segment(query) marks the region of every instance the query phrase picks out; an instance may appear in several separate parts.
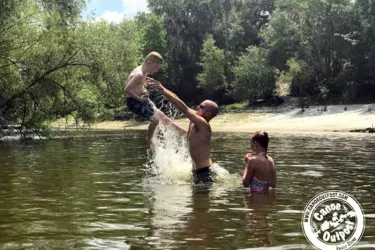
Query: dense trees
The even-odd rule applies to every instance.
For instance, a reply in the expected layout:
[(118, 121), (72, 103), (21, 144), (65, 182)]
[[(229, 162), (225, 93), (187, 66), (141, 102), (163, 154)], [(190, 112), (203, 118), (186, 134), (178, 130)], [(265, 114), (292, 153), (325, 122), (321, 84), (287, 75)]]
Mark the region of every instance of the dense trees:
[[(371, 0), (352, 1), (348, 0), (260, 0), (232, 0), (210, 1), (183, 0), (179, 1), (149, 0), (151, 11), (164, 19), (164, 26), (167, 33), (169, 63), (167, 83), (171, 83), (175, 90), (187, 100), (194, 101), (204, 96), (211, 96), (211, 91), (222, 92), (222, 82), (225, 82), (225, 92), (239, 101), (252, 101), (259, 98), (265, 98), (277, 92), (280, 81), (284, 81), (282, 86), (288, 86), (289, 94), (301, 97), (308, 97), (313, 102), (331, 102), (336, 103), (369, 102), (375, 100), (373, 71), (374, 67), (374, 11), (375, 1)], [(224, 67), (215, 59), (209, 62), (207, 51), (214, 54), (215, 48), (224, 54)], [(222, 95), (214, 95), (219, 102), (226, 102)], [(206, 87), (217, 82), (216, 88)], [(299, 67), (300, 73), (293, 72)], [(216, 80), (224, 75), (224, 80)], [(210, 36), (213, 40), (205, 41)], [(217, 76), (209, 76), (209, 72)], [(260, 90), (254, 93), (254, 89)], [(211, 77), (212, 81), (207, 80)]]
[[(123, 83), (129, 71), (139, 63), (142, 56), (140, 38), (140, 34), (135, 22), (131, 21), (116, 25), (102, 22), (94, 23), (83, 21), (80, 17), (81, 8), (84, 2), (76, 0), (66, 1), (29, 1), (8, 0), (3, 4), (7, 8), (1, 8), (0, 47), (0, 116), (2, 127), (15, 124), (22, 129), (39, 129), (48, 127), (49, 123), (57, 118), (71, 116), (78, 120), (90, 121), (107, 114), (109, 109), (121, 106), (123, 102)], [(106, 116), (112, 119), (113, 115)]]
[(85, 0), (3, 0), (0, 6), (0, 125), (15, 124), (25, 129), (41, 129), (57, 118), (71, 116), (78, 120), (89, 121), (113, 118), (114, 110), (123, 108), (123, 86), (130, 71), (142, 61), (143, 56), (152, 50), (159, 51), (167, 60), (160, 73), (155, 76), (189, 103), (199, 102), (203, 98), (212, 98), (222, 104), (234, 101), (247, 101), (251, 104), (255, 100), (282, 93), (309, 99), (313, 102), (328, 103), (346, 103), (375, 101), (375, 0), (181, 0), (177, 1), (163, 0), (149, 0), (150, 13), (139, 13), (134, 20), (124, 20), (120, 25), (85, 20), (80, 16)]

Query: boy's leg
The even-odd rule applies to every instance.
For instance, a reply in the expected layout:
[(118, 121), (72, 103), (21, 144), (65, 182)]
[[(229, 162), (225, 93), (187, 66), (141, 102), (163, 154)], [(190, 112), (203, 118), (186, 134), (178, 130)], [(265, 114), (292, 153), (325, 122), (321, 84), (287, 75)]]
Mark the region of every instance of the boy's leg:
[(157, 127), (159, 123), (159, 120), (155, 118), (154, 118), (150, 124), (149, 125), (148, 130), (148, 134), (146, 140), (147, 138), (147, 142), (150, 146), (152, 143), (152, 138)]
[(152, 138), (157, 127), (159, 123), (159, 121), (161, 121), (163, 122), (167, 117), (163, 112), (157, 109), (154, 109), (154, 114), (153, 114), (151, 123), (149, 125), (148, 130), (148, 134), (146, 139), (147, 139), (148, 144), (152, 144)]

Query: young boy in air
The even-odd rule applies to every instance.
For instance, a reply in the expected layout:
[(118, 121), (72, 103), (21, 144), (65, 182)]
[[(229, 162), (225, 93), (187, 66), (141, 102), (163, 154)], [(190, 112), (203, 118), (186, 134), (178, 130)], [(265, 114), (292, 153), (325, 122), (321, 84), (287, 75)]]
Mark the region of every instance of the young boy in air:
[(160, 118), (165, 117), (164, 113), (157, 109), (155, 105), (149, 98), (149, 94), (145, 87), (147, 83), (153, 80), (147, 76), (157, 73), (161, 67), (163, 63), (163, 58), (159, 53), (155, 52), (150, 52), (146, 57), (143, 64), (134, 69), (129, 76), (124, 91), (125, 91), (126, 101), (128, 108), (134, 113), (151, 121), (151, 122), (148, 128), (147, 142), (151, 145), (151, 140)]

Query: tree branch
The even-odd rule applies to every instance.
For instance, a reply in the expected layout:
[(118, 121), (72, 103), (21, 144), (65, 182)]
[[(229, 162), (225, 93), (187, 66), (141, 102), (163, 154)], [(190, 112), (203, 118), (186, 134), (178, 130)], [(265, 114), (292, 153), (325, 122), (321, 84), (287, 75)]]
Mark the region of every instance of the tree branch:
[(57, 65), (49, 70), (48, 70), (41, 75), (37, 77), (32, 81), (29, 84), (25, 89), (15, 94), (8, 99), (0, 105), (0, 110), (4, 110), (4, 108), (6, 112), (10, 107), (10, 105), (15, 99), (19, 98), (24, 95), (27, 91), (33, 87), (52, 73), (62, 68), (64, 68), (70, 66), (84, 66), (88, 67), (90, 66), (84, 63), (71, 63), (70, 60), (82, 49), (77, 49), (64, 63), (64, 60), (61, 60)]

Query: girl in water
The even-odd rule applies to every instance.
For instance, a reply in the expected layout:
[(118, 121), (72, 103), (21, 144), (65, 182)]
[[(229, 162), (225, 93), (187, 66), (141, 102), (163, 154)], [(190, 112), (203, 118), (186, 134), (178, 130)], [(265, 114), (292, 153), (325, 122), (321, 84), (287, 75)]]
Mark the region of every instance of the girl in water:
[(244, 187), (250, 187), (250, 192), (255, 193), (267, 192), (269, 189), (269, 187), (276, 188), (276, 173), (275, 164), (273, 160), (267, 153), (267, 151), (269, 140), (267, 132), (257, 131), (250, 138), (250, 143), (252, 151), (254, 155), (250, 153), (246, 154), (244, 161), (245, 167), (242, 179)]

